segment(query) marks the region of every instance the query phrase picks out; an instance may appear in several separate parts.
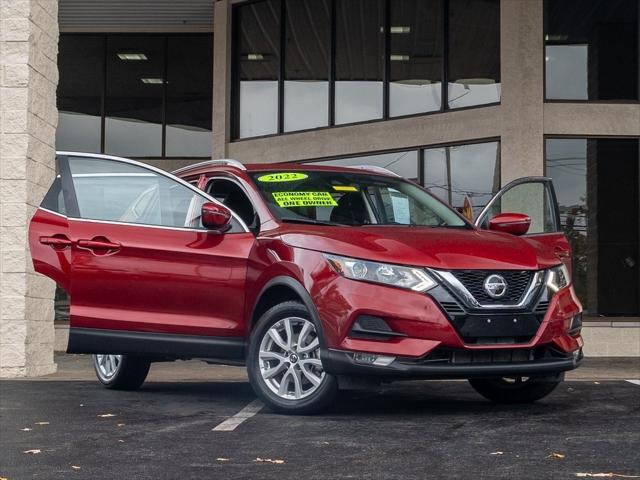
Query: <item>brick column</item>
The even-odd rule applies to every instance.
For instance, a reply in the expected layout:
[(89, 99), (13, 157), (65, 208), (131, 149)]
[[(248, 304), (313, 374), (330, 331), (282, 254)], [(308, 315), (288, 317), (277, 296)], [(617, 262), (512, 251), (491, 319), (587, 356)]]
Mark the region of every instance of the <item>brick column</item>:
[(0, 0), (0, 377), (36, 376), (54, 372), (56, 367), (53, 358), (54, 331), (53, 318), (54, 283), (34, 272), (26, 243), (28, 223), (54, 177), (55, 131), (57, 125), (56, 88), (58, 79), (57, 60), (58, 31), (57, 0)]

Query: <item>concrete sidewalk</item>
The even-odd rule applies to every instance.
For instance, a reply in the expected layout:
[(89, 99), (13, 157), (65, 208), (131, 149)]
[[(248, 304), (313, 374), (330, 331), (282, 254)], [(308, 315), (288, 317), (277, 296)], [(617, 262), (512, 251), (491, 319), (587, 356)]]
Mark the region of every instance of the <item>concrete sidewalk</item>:
[[(184, 381), (197, 382), (209, 381), (213, 382), (224, 381), (247, 382), (246, 367), (213, 365), (197, 360), (153, 363), (147, 382), (180, 382)], [(566, 374), (566, 380), (613, 380), (640, 379), (640, 357), (592, 357), (585, 359), (580, 367)], [(52, 381), (81, 381), (96, 380), (90, 355), (81, 355), (57, 354), (55, 360), (58, 365), (58, 371), (53, 374), (36, 378), (21, 380)]]

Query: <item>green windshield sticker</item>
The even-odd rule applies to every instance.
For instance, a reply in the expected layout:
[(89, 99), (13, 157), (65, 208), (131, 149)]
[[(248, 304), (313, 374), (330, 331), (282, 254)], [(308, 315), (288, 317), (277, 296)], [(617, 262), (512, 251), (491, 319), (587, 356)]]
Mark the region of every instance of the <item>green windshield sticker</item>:
[(336, 206), (337, 202), (333, 198), (330, 193), (325, 191), (326, 192), (271, 192), (278, 206), (286, 208), (293, 207), (320, 206)]
[(301, 180), (308, 178), (308, 175), (303, 173), (287, 172), (276, 173), (263, 175), (256, 179), (260, 182), (270, 183), (283, 182), (287, 182)]

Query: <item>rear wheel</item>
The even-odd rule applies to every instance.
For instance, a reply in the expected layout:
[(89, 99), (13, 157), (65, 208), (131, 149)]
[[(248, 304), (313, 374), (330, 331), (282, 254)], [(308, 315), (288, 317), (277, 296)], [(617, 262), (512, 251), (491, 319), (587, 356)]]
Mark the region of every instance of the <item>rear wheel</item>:
[(99, 381), (107, 388), (122, 390), (134, 390), (139, 388), (144, 382), (147, 376), (150, 366), (150, 362), (144, 358), (126, 355), (101, 354), (93, 355), (94, 368)]
[(325, 372), (320, 357), (320, 339), (317, 326), (311, 318), (306, 308), (298, 302), (288, 301), (275, 306), (268, 310), (258, 321), (251, 336), (247, 361), (247, 370), (252, 387), (263, 402), (277, 412), (292, 414), (305, 414), (317, 412), (327, 407), (333, 400), (337, 391), (337, 382), (335, 377)]
[(524, 403), (529, 403), (534, 402), (543, 398), (550, 394), (562, 381), (558, 378), (541, 378), (519, 377), (508, 377), (510, 378), (488, 379), (469, 379), (469, 382), (476, 391), (486, 398), (494, 402), (507, 404)]

